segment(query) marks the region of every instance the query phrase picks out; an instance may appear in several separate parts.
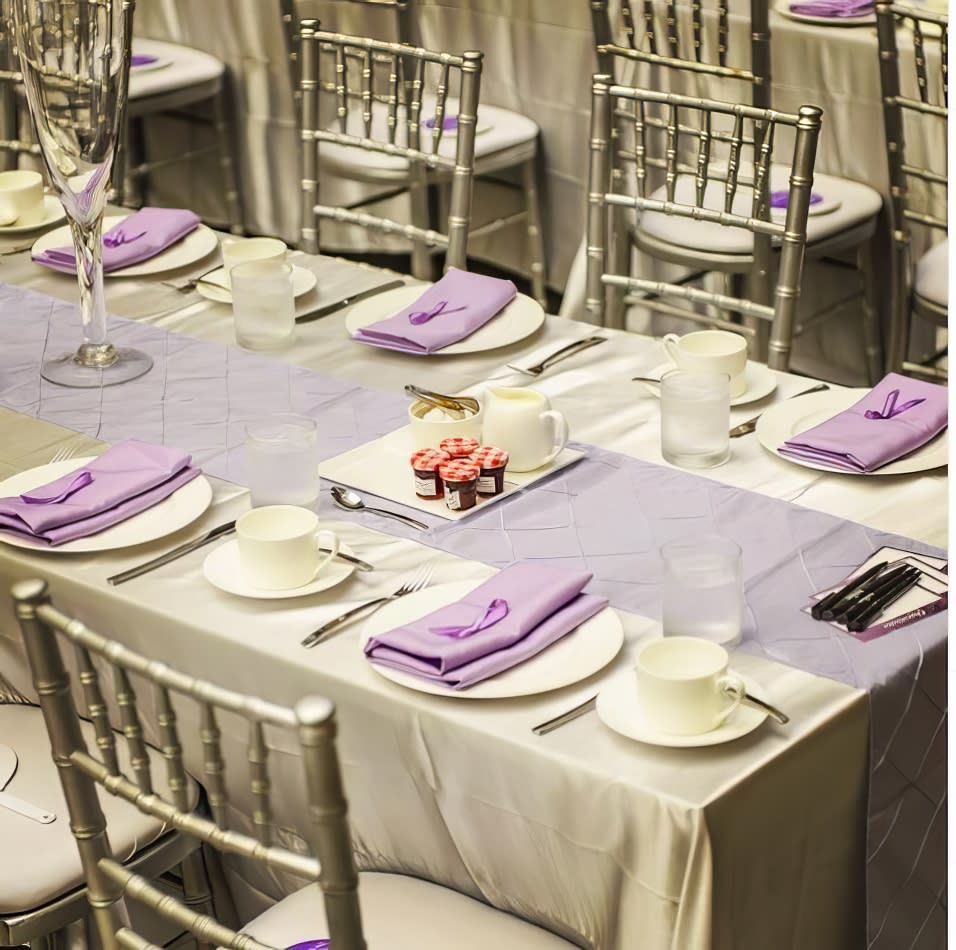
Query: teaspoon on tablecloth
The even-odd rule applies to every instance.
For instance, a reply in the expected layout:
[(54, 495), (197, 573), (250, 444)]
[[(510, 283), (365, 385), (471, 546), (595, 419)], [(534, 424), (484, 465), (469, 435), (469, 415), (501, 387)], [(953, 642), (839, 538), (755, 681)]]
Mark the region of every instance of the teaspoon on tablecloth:
[(393, 518), (422, 530), (428, 530), (428, 525), (397, 512), (367, 506), (361, 496), (349, 489), (339, 486), (333, 486), (331, 492), (336, 505), (346, 510), (357, 511), (367, 511)]

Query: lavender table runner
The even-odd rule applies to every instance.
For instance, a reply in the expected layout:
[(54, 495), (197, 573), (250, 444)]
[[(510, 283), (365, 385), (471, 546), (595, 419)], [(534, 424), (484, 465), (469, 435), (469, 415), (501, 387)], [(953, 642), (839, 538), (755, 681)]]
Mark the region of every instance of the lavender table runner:
[[(455, 524), (437, 520), (424, 535), (382, 519), (368, 521), (380, 530), (412, 537), (454, 554), (502, 567), (519, 559), (545, 559), (595, 572), (590, 589), (623, 609), (658, 617), (660, 568), (656, 551), (667, 540), (715, 531), (735, 539), (743, 548), (748, 612), (744, 649), (869, 691), (871, 702), (871, 771), (868, 860), (869, 930), (873, 947), (886, 945), (879, 939), (897, 901), (933, 913), (945, 889), (946, 689), (946, 612), (865, 644), (856, 641), (799, 611), (812, 593), (834, 582), (884, 544), (937, 555), (939, 549), (792, 504), (589, 445), (587, 459), (534, 488)], [(100, 391), (63, 389), (39, 379), (39, 364), (45, 350), (56, 352), (76, 346), (78, 318), (76, 306), (0, 284), (0, 404), (111, 442), (130, 437), (184, 448), (210, 473), (242, 483), (240, 452), (245, 421), (273, 412), (296, 411), (319, 419), (323, 456), (332, 457), (405, 424), (406, 399), (401, 395), (371, 390), (274, 359), (119, 319), (110, 321), (113, 342), (142, 348), (155, 358), (154, 370), (138, 380)]]

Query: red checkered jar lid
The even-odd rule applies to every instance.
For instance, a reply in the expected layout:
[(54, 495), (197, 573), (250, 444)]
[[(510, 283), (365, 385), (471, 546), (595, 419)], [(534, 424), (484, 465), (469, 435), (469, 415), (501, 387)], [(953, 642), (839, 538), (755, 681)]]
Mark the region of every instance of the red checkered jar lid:
[(479, 444), (478, 440), (470, 437), (449, 437), (444, 439), (440, 443), (440, 449), (448, 454), (453, 458), (459, 458), (468, 456), (479, 448)]
[(470, 458), (475, 462), (483, 469), (494, 469), (506, 466), (509, 459), (509, 455), (505, 450), (492, 446), (482, 446), (471, 454)]
[(439, 474), (445, 482), (462, 483), (476, 480), (480, 474), (479, 465), (467, 459), (455, 459), (440, 465)]
[(446, 453), (434, 448), (424, 448), (418, 450), (411, 455), (410, 462), (415, 471), (434, 472), (444, 463), (450, 460), (450, 456)]

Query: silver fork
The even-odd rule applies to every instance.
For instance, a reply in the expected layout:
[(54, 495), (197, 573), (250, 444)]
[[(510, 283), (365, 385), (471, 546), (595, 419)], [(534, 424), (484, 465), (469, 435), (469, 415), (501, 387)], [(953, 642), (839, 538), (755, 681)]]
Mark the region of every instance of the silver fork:
[(408, 594), (416, 592), (425, 588), (431, 580), (434, 568), (432, 563), (427, 563), (418, 569), (416, 573), (391, 594), (359, 605), (327, 622), (303, 640), (301, 646), (311, 648), (326, 638), (331, 631), (347, 621), (356, 614), (369, 608), (373, 608), (373, 612), (385, 604)]
[(18, 690), (0, 673), (0, 704), (24, 704), (31, 705), (30, 701)]
[(75, 447), (65, 446), (59, 449), (50, 460), (49, 464), (53, 464), (71, 459), (75, 456), (76, 452)]
[(516, 372), (534, 376), (539, 375), (558, 362), (584, 350), (604, 342), (609, 338), (602, 336), (592, 336), (571, 343), (552, 353), (538, 363), (526, 368), (519, 367), (512, 364), (506, 364), (508, 368)]

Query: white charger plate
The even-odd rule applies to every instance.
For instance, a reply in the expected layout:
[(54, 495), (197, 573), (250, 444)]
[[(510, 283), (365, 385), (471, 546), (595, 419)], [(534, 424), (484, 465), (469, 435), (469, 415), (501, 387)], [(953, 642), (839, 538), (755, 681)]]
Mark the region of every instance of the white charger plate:
[[(638, 677), (633, 670), (611, 679), (597, 697), (596, 710), (599, 717), (604, 724), (616, 732), (627, 737), (647, 744), (677, 748), (692, 748), (718, 745), (735, 740), (753, 731), (763, 722), (767, 715), (765, 711), (741, 704), (721, 726), (702, 734), (686, 736), (660, 732), (646, 722), (640, 705)], [(758, 696), (763, 692), (759, 684), (749, 677), (741, 676), (748, 693)]]
[[(196, 283), (195, 288), (200, 295), (211, 301), (232, 304), (232, 292), (225, 282), (225, 269), (221, 267), (204, 276), (202, 282)], [(294, 298), (298, 298), (313, 289), (317, 283), (317, 275), (308, 269), (293, 265), (292, 272)], [(217, 285), (211, 287), (210, 282)]]
[(63, 220), (66, 216), (65, 210), (57, 197), (53, 195), (44, 195), (43, 201), (44, 205), (44, 217), (41, 221), (30, 224), (19, 224), (15, 222), (9, 225), (0, 226), (0, 235), (12, 235), (32, 232)]
[[(94, 534), (55, 546), (48, 545), (8, 532), (0, 531), (0, 541), (15, 547), (57, 554), (68, 554), (112, 550), (148, 542), (172, 533), (190, 524), (205, 512), (212, 500), (213, 494), (211, 484), (201, 473), (159, 503), (119, 523)], [(51, 463), (21, 472), (0, 482), (0, 498), (23, 494), (81, 468), (97, 457), (89, 456)]]
[[(373, 663), (371, 665), (378, 674), (400, 685), (420, 692), (460, 699), (497, 699), (532, 695), (560, 688), (583, 680), (602, 669), (619, 653), (624, 641), (623, 627), (616, 611), (608, 607), (536, 655), (512, 668), (465, 689), (456, 690)], [(470, 580), (431, 587), (392, 601), (369, 618), (362, 631), (361, 640), (363, 649), (370, 638), (412, 621), (460, 599), (484, 581)]]
[(792, 12), (789, 8), (792, 0), (783, 0), (775, 5), (775, 11), (786, 18), (796, 21), (817, 25), (832, 27), (851, 27), (877, 23), (875, 10), (859, 16), (847, 17), (830, 17), (797, 13)]
[[(776, 374), (764, 364), (748, 361), (745, 371), (747, 387), (743, 393), (731, 399), (730, 403), (731, 407), (747, 404), (764, 398), (772, 393), (776, 389), (777, 379)], [(677, 368), (675, 364), (669, 361), (653, 368), (647, 375), (661, 377), (665, 372)], [(654, 395), (660, 398), (660, 384), (646, 382), (642, 384)]]
[[(238, 596), (257, 599), (284, 599), (301, 597), (321, 592), (339, 584), (350, 576), (355, 570), (355, 565), (335, 557), (323, 567), (318, 577), (309, 583), (292, 589), (276, 590), (258, 588), (246, 583), (242, 578), (240, 567), (238, 541), (233, 538), (210, 553), (203, 562), (203, 573), (208, 581), (221, 590)], [(348, 546), (340, 545), (342, 553), (355, 554)]]
[(816, 462), (782, 455), (778, 449), (787, 439), (823, 422), (853, 405), (871, 390), (865, 389), (823, 391), (785, 401), (769, 408), (760, 417), (755, 429), (757, 438), (765, 448), (787, 462), (822, 471), (848, 475), (876, 476), (906, 474), (931, 470), (948, 464), (948, 430), (943, 431), (928, 443), (910, 454), (871, 472), (851, 472)]
[[(215, 233), (203, 224), (199, 224), (195, 229), (163, 251), (137, 264), (112, 271), (103, 276), (110, 278), (145, 276), (162, 273), (190, 265), (201, 260), (218, 248), (218, 239)], [(68, 225), (49, 232), (38, 239), (32, 249), (33, 256), (58, 247), (72, 246), (72, 237)], [(129, 215), (112, 215), (104, 218), (103, 233), (126, 219)]]
[[(413, 356), (440, 356), (465, 354), (493, 350), (520, 341), (533, 333), (543, 325), (545, 317), (544, 309), (534, 300), (523, 294), (519, 294), (494, 317), (466, 338), (430, 354), (408, 353)], [(349, 334), (394, 315), (411, 304), (427, 290), (427, 284), (405, 286), (370, 298), (353, 306), (345, 319)]]

